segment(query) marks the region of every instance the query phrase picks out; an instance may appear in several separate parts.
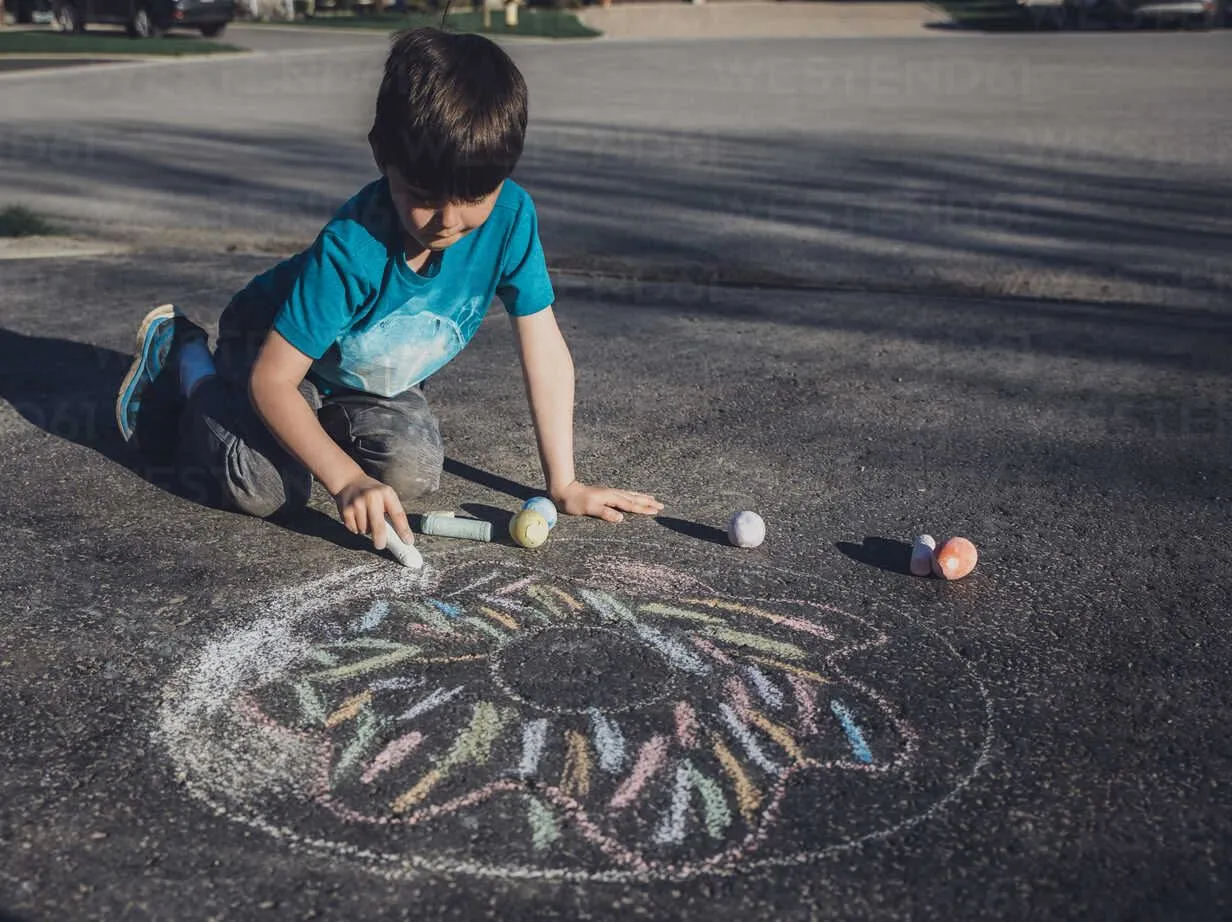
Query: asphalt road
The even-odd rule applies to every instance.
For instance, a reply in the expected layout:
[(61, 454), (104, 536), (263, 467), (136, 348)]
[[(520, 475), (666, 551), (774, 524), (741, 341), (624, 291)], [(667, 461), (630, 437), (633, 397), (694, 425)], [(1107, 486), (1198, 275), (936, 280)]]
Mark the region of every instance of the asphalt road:
[[(911, 41), (596, 44), (512, 49), (532, 81), (534, 130), (522, 178), (541, 204), (545, 242), (558, 267), (559, 312), (578, 367), (578, 458), (582, 475), (655, 492), (668, 506), (658, 521), (562, 521), (541, 551), (423, 538), (431, 574), (420, 582), (342, 531), (322, 494), (305, 515), (274, 525), (207, 508), (138, 471), (112, 429), (111, 404), (142, 311), (170, 299), (211, 325), (230, 294), (274, 257), (252, 249), (311, 234), (334, 199), (370, 175), (362, 144), (377, 53), (370, 48), (4, 79), (3, 194), (146, 247), (121, 256), (0, 263), (0, 393), (5, 623), (0, 659), (0, 914), (15, 919), (155, 918), (1220, 919), (1232, 912), (1227, 799), (1229, 683), (1232, 314), (1228, 305), (1228, 35), (1111, 35)], [(537, 484), (537, 464), (508, 330), (498, 308), (472, 345), (429, 386), (451, 459), (434, 507), (503, 520)], [(919, 532), (972, 537), (983, 555), (973, 576), (954, 585), (905, 574), (905, 543)], [(740, 507), (762, 512), (770, 537), (753, 552), (726, 546), (718, 529)]]

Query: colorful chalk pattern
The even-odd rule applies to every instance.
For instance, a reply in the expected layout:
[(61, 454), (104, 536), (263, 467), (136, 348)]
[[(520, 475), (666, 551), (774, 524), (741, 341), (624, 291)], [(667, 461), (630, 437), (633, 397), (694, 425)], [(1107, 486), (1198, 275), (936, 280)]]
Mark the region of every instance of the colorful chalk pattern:
[(859, 615), (820, 601), (828, 587), (816, 574), (757, 566), (737, 573), (699, 560), (692, 571), (643, 559), (637, 542), (569, 542), (552, 544), (543, 563), (511, 560), (474, 545), (443, 551), (417, 571), (368, 564), (226, 603), (213, 614), (217, 627), (165, 682), (152, 731), (182, 792), (209, 811), (299, 851), (348, 862), (378, 877), (418, 879), (423, 872), (513, 880), (644, 883), (799, 866), (847, 852), (834, 870), (877, 855), (859, 848), (957, 808), (997, 753), (994, 704), (985, 682), (945, 637), (904, 611), (868, 609)]
[[(509, 566), (484, 569), (469, 565), (430, 595), (396, 594), (368, 599), (334, 616), (337, 627), (304, 649), (275, 679), (243, 692), (241, 706), (271, 732), (300, 741), (316, 754), (315, 781), (300, 793), (345, 823), (384, 829), (405, 828), (425, 837), (463, 816), (505, 815), (514, 803), (522, 821), (502, 827), (502, 835), (519, 840), (522, 859), (554, 867), (585, 843), (599, 862), (640, 876), (737, 867), (771, 839), (788, 793), (829, 772), (894, 773), (911, 759), (918, 736), (877, 693), (827, 670), (826, 660), (844, 629), (823, 605), (694, 594), (648, 596), (642, 583), (632, 595), (582, 584)], [(585, 631), (601, 643), (605, 632), (645, 651), (669, 673), (670, 682), (632, 709), (564, 700), (531, 700), (502, 665), (510, 648), (533, 657), (536, 643)], [(577, 697), (585, 700), (587, 683), (604, 682), (599, 663), (579, 662)]]

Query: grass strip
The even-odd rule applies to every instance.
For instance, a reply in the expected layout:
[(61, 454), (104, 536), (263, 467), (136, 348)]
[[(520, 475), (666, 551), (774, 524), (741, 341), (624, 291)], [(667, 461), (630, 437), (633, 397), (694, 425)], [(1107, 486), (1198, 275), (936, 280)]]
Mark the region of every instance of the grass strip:
[(58, 228), (25, 206), (16, 205), (0, 209), (0, 237), (7, 238), (35, 236), (50, 236), (58, 233)]

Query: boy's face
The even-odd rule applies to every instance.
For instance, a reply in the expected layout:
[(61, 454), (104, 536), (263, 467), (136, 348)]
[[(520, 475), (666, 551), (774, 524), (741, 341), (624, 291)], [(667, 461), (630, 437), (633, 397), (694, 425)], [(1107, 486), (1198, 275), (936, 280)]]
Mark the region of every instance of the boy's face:
[(434, 251), (444, 250), (484, 223), (491, 214), (503, 184), (481, 199), (467, 202), (429, 202), (424, 192), (406, 181), (396, 167), (389, 166), (380, 168), (389, 181), (391, 196), (407, 237), (422, 249)]

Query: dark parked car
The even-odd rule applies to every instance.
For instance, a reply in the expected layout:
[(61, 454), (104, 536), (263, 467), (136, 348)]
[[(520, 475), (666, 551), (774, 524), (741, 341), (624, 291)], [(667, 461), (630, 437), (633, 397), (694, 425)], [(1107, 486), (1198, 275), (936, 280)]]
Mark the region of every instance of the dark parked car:
[(130, 35), (141, 37), (157, 37), (171, 29), (186, 28), (199, 30), (203, 36), (211, 38), (220, 35), (235, 15), (235, 0), (53, 0), (52, 7), (55, 26), (64, 32), (83, 32), (88, 24), (118, 24), (126, 27)]
[(50, 13), (50, 0), (6, 0), (5, 5), (6, 10), (12, 14), (16, 23), (21, 24), (26, 24), (49, 21)]
[(1232, 0), (929, 0), (929, 4), (942, 10), (958, 23), (979, 28), (1003, 28), (1026, 25), (1039, 29), (1081, 29), (1101, 26), (1112, 29), (1174, 25), (1207, 30), (1225, 22), (1232, 26)]
[(1097, 8), (1111, 23), (1130, 26), (1153, 25), (1157, 26), (1174, 25), (1202, 29), (1210, 29), (1217, 25), (1219, 16), (1217, 0), (1105, 0)]

